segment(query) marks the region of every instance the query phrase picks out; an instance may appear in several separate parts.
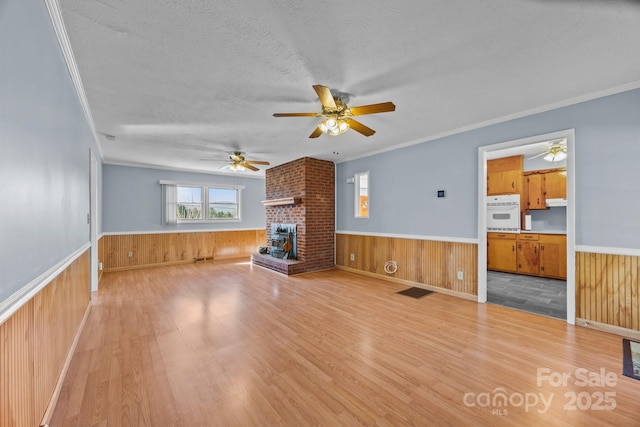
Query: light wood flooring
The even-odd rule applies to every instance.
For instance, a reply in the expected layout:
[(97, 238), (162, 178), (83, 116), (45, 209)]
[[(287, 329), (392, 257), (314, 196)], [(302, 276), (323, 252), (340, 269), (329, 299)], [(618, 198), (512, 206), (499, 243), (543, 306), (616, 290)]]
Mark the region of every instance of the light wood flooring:
[[(488, 426), (515, 425), (519, 426), (640, 425), (640, 381), (622, 376), (622, 337), (570, 325), (563, 321), (435, 293), (416, 300), (396, 293), (407, 286), (336, 270), (287, 277), (249, 264), (246, 260), (229, 260), (104, 274), (93, 300), (93, 307), (74, 356), (50, 425), (54, 427), (84, 426), (396, 426), (415, 425)], [(608, 375), (610, 383), (582, 386), (580, 373), (591, 376)], [(537, 369), (547, 369), (553, 380), (563, 373), (570, 375), (565, 385), (537, 377)]]

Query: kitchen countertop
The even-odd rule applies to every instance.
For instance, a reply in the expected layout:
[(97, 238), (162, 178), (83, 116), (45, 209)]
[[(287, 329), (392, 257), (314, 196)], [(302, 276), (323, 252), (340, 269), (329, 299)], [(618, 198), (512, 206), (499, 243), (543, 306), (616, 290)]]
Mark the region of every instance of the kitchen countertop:
[(552, 230), (521, 230), (520, 232), (523, 234), (529, 233), (538, 234), (548, 234), (563, 235), (567, 235), (566, 231)]

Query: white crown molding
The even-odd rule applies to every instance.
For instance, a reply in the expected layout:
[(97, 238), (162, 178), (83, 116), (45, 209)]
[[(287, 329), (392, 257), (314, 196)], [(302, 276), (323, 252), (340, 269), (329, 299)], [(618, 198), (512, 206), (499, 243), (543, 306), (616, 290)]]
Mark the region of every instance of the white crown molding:
[(462, 127), (449, 131), (423, 138), (392, 146), (357, 156), (346, 158), (335, 162), (342, 163), (368, 157), (387, 152), (451, 136), (505, 122), (573, 105), (633, 90), (640, 88), (640, 80), (632, 82), (607, 89), (571, 98), (523, 111), (496, 118)]
[(52, 24), (60, 46), (80, 103), (89, 127), (97, 147), (101, 162), (104, 158), (103, 152), (95, 126), (77, 65), (64, 23), (58, 0), (44, 0), (50, 16)]
[(265, 180), (264, 173), (260, 174), (261, 173), (246, 172), (246, 173), (234, 171), (227, 172), (223, 171), (205, 171), (198, 169), (163, 166), (131, 162), (116, 162), (107, 160), (103, 160), (103, 165), (119, 166), (126, 167), (149, 169), (183, 172), (203, 174), (211, 175), (230, 176), (241, 178), (261, 179)]

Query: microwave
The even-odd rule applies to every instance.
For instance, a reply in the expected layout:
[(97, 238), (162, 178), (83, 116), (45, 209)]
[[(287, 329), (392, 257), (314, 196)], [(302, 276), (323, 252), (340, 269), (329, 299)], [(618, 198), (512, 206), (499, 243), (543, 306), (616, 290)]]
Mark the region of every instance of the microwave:
[(486, 200), (487, 212), (487, 231), (495, 232), (520, 233), (520, 195), (513, 195), (488, 196)]

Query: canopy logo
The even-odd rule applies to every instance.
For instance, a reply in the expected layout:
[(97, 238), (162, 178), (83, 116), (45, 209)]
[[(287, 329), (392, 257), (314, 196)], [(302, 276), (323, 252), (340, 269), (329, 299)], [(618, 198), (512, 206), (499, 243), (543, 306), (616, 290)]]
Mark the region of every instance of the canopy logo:
[[(614, 372), (607, 372), (603, 367), (598, 371), (590, 371), (584, 368), (579, 368), (572, 372), (563, 372), (553, 371), (548, 368), (538, 368), (536, 372), (536, 387), (550, 386), (557, 388), (572, 388), (563, 394), (563, 410), (567, 411), (578, 410), (612, 410), (616, 408), (615, 392), (602, 389), (616, 386), (618, 378)], [(535, 409), (539, 413), (546, 413), (553, 403), (556, 393), (529, 392), (508, 392), (504, 387), (498, 387), (493, 390), (478, 393), (470, 392), (465, 393), (463, 397), (464, 406), (490, 409), (493, 415), (507, 416), (510, 408), (524, 408), (525, 413)], [(575, 391), (575, 387), (581, 389), (589, 387), (589, 391), (585, 390)]]

